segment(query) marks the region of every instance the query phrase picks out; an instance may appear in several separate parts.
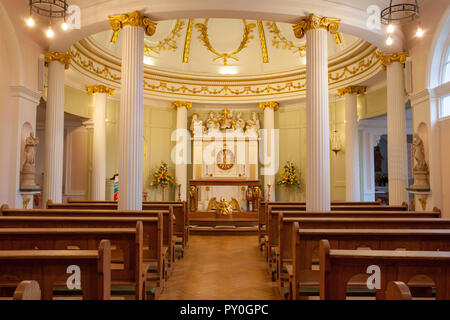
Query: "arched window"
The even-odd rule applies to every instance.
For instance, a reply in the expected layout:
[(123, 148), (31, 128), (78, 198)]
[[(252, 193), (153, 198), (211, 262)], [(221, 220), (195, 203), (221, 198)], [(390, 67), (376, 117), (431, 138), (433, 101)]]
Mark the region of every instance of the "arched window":
[[(447, 48), (447, 49), (446, 53), (442, 60), (441, 69), (441, 85), (443, 85), (450, 81), (450, 44)], [(446, 95), (442, 96), (440, 104), (441, 105), (440, 110), (440, 116), (441, 118), (446, 117), (450, 117), (450, 95)]]
[(442, 64), (442, 83), (446, 83), (446, 82), (450, 81), (450, 45), (447, 49), (447, 52)]

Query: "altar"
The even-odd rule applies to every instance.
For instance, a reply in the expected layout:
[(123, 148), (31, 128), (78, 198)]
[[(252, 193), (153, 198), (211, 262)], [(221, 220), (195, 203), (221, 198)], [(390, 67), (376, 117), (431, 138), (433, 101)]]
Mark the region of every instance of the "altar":
[(257, 112), (252, 112), (249, 120), (244, 120), (242, 112), (238, 112), (234, 118), (233, 112), (225, 108), (218, 115), (212, 110), (204, 120), (197, 114), (193, 114), (190, 128), (193, 135), (191, 140), (193, 161), (192, 171), (192, 178), (189, 182), (188, 190), (189, 208), (189, 218), (192, 224), (191, 229), (195, 234), (196, 229), (212, 231), (217, 230), (233, 232), (237, 230), (254, 232), (257, 225), (259, 201), (262, 197), (262, 189), (258, 176), (259, 131), (260, 127)]

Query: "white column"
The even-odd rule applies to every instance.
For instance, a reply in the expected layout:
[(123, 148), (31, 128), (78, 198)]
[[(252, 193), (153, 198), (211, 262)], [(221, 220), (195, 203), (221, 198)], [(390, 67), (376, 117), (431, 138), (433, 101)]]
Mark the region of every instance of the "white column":
[[(188, 109), (192, 108), (192, 103), (180, 101), (173, 102), (173, 106), (177, 111), (177, 132), (176, 138), (177, 140), (176, 145), (177, 147), (176, 152), (177, 156), (176, 161), (176, 168), (175, 177), (177, 185), (181, 184), (180, 191), (181, 196), (180, 197), (182, 201), (186, 201), (187, 179), (187, 175), (188, 151), (188, 147), (187, 143), (191, 143), (187, 139), (187, 113)], [(178, 200), (178, 186), (177, 186), (175, 194), (175, 200)]]
[(327, 46), (328, 32), (334, 34), (338, 32), (340, 20), (328, 18), (310, 14), (307, 18), (293, 26), (295, 37), (300, 38), (306, 35), (307, 54), (306, 59), (307, 71), (306, 84), (307, 82), (306, 92), (307, 104), (306, 115), (307, 119), (306, 124), (306, 206), (308, 211), (330, 211), (330, 161), (329, 120), (328, 77), (328, 55)]
[(64, 124), (64, 70), (68, 67), (69, 59), (67, 54), (56, 53), (52, 52), (47, 52), (45, 56), (46, 62), (48, 66), (48, 86), (46, 110), (45, 129), (45, 143), (44, 176), (43, 198), (45, 207), (47, 200), (51, 200), (55, 203), (62, 203), (63, 165), (63, 154)]
[(267, 143), (264, 155), (265, 157), (264, 161), (265, 165), (265, 169), (264, 172), (269, 174), (264, 175), (264, 189), (266, 190), (265, 194), (267, 195), (268, 191), (267, 190), (269, 184), (271, 186), (270, 191), (270, 197), (269, 201), (276, 201), (276, 193), (275, 174), (278, 168), (276, 168), (276, 162), (278, 150), (276, 143), (274, 128), (274, 113), (279, 107), (277, 102), (265, 102), (260, 104), (260, 109), (264, 109), (264, 130), (266, 130), (266, 137)]
[(142, 201), (143, 147), (143, 76), (144, 28), (133, 26), (126, 26), (123, 28), (122, 47), (122, 69), (120, 110), (119, 153), (119, 210), (142, 210)]
[(357, 116), (357, 95), (360, 93), (364, 93), (365, 89), (364, 87), (350, 86), (337, 91), (341, 97), (345, 95), (345, 153), (346, 175), (346, 201), (360, 201), (360, 176), (359, 153), (358, 117)]
[(374, 147), (378, 144), (381, 137), (380, 135), (375, 135), (369, 131), (363, 131), (362, 135), (363, 151), (363, 163), (361, 164), (363, 169), (363, 201), (375, 201), (375, 181), (374, 156)]
[(94, 112), (93, 121), (93, 146), (92, 165), (91, 188), (91, 200), (105, 200), (106, 178), (106, 110), (107, 96), (113, 94), (114, 90), (101, 85), (97, 86), (88, 87), (88, 92), (93, 95)]
[(387, 65), (387, 114), (388, 148), (388, 167), (389, 189), (389, 205), (400, 205), (404, 202), (408, 203), (408, 196), (406, 191), (408, 179), (406, 123), (405, 100), (403, 65), (401, 61), (401, 55), (388, 55), (389, 59)]

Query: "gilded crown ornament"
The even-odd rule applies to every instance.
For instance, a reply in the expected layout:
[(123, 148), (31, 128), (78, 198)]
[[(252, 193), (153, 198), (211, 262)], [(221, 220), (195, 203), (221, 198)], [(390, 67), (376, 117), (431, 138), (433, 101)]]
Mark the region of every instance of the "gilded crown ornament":
[(307, 31), (310, 30), (321, 28), (325, 29), (331, 33), (331, 34), (335, 34), (339, 31), (340, 19), (334, 18), (330, 18), (319, 16), (314, 14), (310, 14), (309, 16), (293, 26), (293, 30), (296, 37), (300, 39), (304, 37)]
[(383, 71), (384, 70), (386, 70), (387, 66), (394, 62), (399, 62), (403, 64), (405, 63), (408, 56), (408, 52), (395, 53), (391, 54), (382, 54), (380, 51), (379, 56)]
[(65, 69), (69, 69), (71, 58), (69, 54), (67, 53), (63, 53), (47, 51), (46, 53), (45, 51), (45, 64), (47, 67), (49, 63), (55, 61), (57, 61), (61, 63), (65, 66)]
[(143, 15), (140, 11), (135, 11), (127, 14), (115, 15), (109, 16), (110, 24), (111, 27), (114, 32), (112, 37), (111, 42), (116, 43), (120, 29), (128, 25), (136, 27), (140, 27), (144, 28), (146, 35), (151, 36), (155, 33), (156, 29), (157, 23), (153, 21), (148, 17)]
[(276, 111), (278, 110), (279, 106), (278, 102), (275, 102), (271, 101), (269, 102), (263, 102), (259, 103), (259, 105), (260, 109), (264, 110), (266, 108), (270, 108)]
[(364, 94), (366, 91), (366, 87), (362, 86), (350, 86), (340, 89), (338, 89), (338, 95), (341, 97), (345, 96), (345, 94)]
[(114, 89), (107, 87), (103, 85), (97, 85), (93, 86), (88, 86), (87, 89), (88, 94), (102, 93), (106, 93), (110, 96), (113, 96), (115, 91)]

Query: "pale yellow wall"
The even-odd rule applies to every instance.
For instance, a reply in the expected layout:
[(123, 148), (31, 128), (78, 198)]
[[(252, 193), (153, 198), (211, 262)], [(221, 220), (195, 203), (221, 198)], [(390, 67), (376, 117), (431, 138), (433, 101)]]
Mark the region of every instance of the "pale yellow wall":
[[(161, 199), (161, 190), (156, 191), (150, 188), (151, 175), (161, 160), (167, 162), (171, 172), (175, 174), (175, 166), (171, 160), (171, 153), (174, 143), (170, 141), (172, 132), (176, 127), (176, 111), (167, 107), (165, 103), (161, 103), (162, 107), (153, 102), (152, 105), (144, 105), (144, 147), (143, 178), (144, 190), (148, 190), (150, 199)], [(275, 128), (279, 128), (279, 164), (281, 169), (287, 161), (292, 161), (300, 171), (301, 180), (304, 184), (305, 174), (306, 127), (305, 116), (306, 109), (304, 105), (289, 105), (285, 107), (281, 103), (281, 108), (275, 112)], [(343, 99), (335, 101), (330, 98), (330, 132), (337, 130), (341, 140), (343, 150), (336, 155), (330, 151), (331, 186), (331, 200), (345, 200), (345, 103)], [(110, 179), (118, 170), (119, 112), (120, 100), (108, 99), (107, 106), (107, 154), (106, 175)], [(386, 113), (386, 89), (383, 88), (369, 93), (365, 96), (358, 97), (359, 118), (369, 118)], [(92, 99), (86, 92), (71, 88), (66, 86), (65, 98), (66, 102), (66, 112), (85, 117), (92, 117)], [(188, 129), (190, 125), (193, 113), (198, 113), (201, 119), (205, 120), (208, 116), (209, 108), (194, 108), (188, 111)], [(305, 201), (305, 187), (301, 190), (292, 189), (290, 193), (290, 199), (296, 201)], [(286, 192), (284, 188), (276, 186), (276, 200), (286, 200)], [(243, 110), (243, 119), (250, 119), (252, 110)], [(263, 112), (258, 109), (258, 116), (262, 127), (264, 122)], [(192, 179), (192, 166), (188, 164), (188, 179)], [(175, 191), (171, 189), (169, 198), (173, 199)], [(261, 183), (264, 184), (264, 179), (260, 177)], [(237, 108), (233, 112), (236, 116)], [(215, 116), (219, 116), (219, 109)], [(91, 141), (88, 148), (92, 148)]]
[(358, 96), (358, 119), (366, 119), (380, 116), (386, 114), (387, 110), (387, 90), (386, 87)]
[(448, 159), (450, 159), (450, 146), (449, 142), (450, 132), (450, 118), (446, 118), (440, 121), (439, 126), (441, 139), (440, 143), (441, 151), (441, 176), (443, 177), (442, 182), (442, 214), (444, 218), (450, 218), (450, 167), (448, 164)]
[[(175, 167), (170, 158), (173, 144), (170, 140), (172, 131), (176, 128), (176, 114), (175, 110), (165, 107), (160, 107), (156, 105), (144, 105), (144, 142), (143, 149), (144, 153), (143, 166), (143, 178), (144, 190), (149, 192), (150, 199), (160, 199), (162, 195), (160, 190), (155, 190), (150, 188), (150, 177), (153, 171), (159, 164), (161, 160), (168, 163), (170, 171), (174, 174)], [(107, 99), (106, 118), (107, 118), (106, 129), (106, 150), (107, 154), (106, 173), (106, 178), (108, 179), (118, 172), (119, 136), (120, 101), (115, 99)], [(93, 113), (92, 97), (85, 92), (68, 86), (65, 86), (65, 112), (77, 115), (82, 117), (91, 118)], [(88, 181), (90, 181), (90, 170), (92, 158), (92, 133), (90, 131), (88, 145)], [(109, 197), (108, 193), (111, 192), (112, 183), (107, 183), (107, 200)], [(170, 198), (173, 199), (174, 190), (170, 190)], [(88, 195), (90, 190), (90, 186), (88, 186)], [(168, 191), (165, 195), (169, 195)]]

